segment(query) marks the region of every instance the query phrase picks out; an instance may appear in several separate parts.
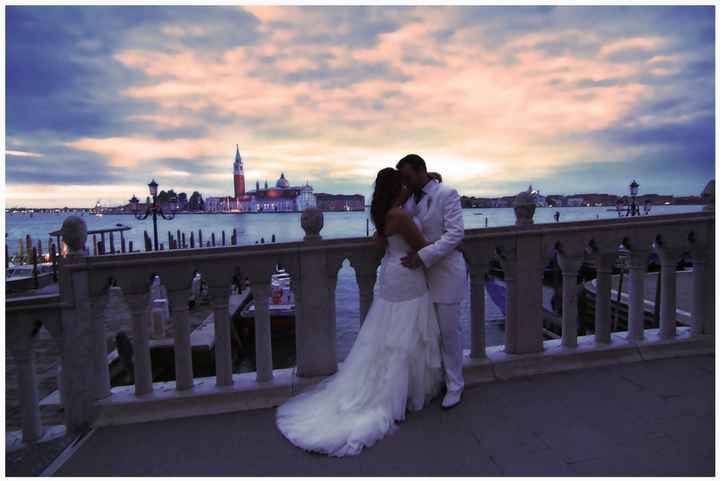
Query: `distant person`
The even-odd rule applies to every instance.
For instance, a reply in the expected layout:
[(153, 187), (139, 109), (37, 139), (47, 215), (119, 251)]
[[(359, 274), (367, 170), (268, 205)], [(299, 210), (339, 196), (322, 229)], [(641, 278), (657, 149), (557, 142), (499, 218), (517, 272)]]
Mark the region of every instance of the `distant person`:
[(560, 216), (560, 212), (558, 211), (556, 211), (554, 215), (555, 221), (556, 223), (559, 222)]

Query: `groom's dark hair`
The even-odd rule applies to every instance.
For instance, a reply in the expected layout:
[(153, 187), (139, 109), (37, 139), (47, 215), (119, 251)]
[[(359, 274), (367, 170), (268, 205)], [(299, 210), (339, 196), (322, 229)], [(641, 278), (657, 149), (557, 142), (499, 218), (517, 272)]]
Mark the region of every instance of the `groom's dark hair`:
[(399, 161), (396, 166), (397, 170), (401, 168), (405, 165), (409, 165), (417, 172), (427, 172), (427, 168), (424, 159), (416, 154), (408, 154)]

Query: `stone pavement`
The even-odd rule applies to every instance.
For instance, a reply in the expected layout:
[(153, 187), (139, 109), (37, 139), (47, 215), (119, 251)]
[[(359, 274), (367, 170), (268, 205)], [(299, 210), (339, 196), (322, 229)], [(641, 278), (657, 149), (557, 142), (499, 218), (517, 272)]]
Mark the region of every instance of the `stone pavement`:
[(421, 412), (408, 415), (398, 431), (355, 457), (338, 459), (304, 452), (290, 445), (274, 427), (274, 411), (268, 409), (101, 428), (89, 437), (55, 475), (130, 476), (296, 476), (502, 476), (584, 476), (588, 475), (627, 476), (714, 476), (714, 356), (705, 355), (608, 366), (488, 383), (466, 390), (463, 403), (450, 411), (441, 410), (438, 398)]

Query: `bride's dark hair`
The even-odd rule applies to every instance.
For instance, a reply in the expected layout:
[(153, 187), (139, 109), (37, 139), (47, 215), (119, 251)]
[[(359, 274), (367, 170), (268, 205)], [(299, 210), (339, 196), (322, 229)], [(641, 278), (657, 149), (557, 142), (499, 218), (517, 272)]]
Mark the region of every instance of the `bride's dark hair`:
[(392, 168), (384, 168), (378, 172), (375, 182), (375, 187), (372, 199), (370, 212), (373, 223), (380, 234), (385, 235), (384, 231), (387, 214), (402, 191), (402, 184), (400, 172)]

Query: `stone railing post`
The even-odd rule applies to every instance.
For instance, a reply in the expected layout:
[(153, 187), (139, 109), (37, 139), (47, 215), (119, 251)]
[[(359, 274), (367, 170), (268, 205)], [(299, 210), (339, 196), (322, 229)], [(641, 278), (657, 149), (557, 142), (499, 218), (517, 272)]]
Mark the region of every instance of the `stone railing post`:
[[(327, 376), (337, 372), (335, 309), (335, 288), (330, 280), (337, 277), (337, 270), (331, 264), (326, 251), (310, 249), (305, 250), (301, 247), (300, 252), (298, 274), (292, 277), (297, 277), (296, 292), (299, 298), (296, 307), (296, 345), (297, 375), (301, 377)], [(308, 208), (302, 213), (301, 224), (306, 233), (304, 243), (307, 247), (311, 247), (321, 238), (319, 233), (323, 225), (323, 212), (316, 208)]]
[(31, 316), (20, 313), (12, 313), (6, 317), (8, 349), (16, 367), (18, 379), (18, 390), (20, 406), (23, 441), (32, 442), (41, 438), (42, 434), (38, 398), (38, 391), (33, 349), (33, 320)]
[(715, 290), (714, 231), (714, 220), (692, 234), (690, 249), (693, 264), (692, 287), (693, 291), (691, 321), (691, 335), (705, 334), (714, 335)]
[(627, 336), (628, 340), (640, 341), (644, 339), (644, 300), (645, 281), (647, 269), (647, 261), (650, 251), (644, 250), (631, 250), (629, 257), (629, 283), (628, 332)]
[(56, 330), (62, 333), (62, 368), (63, 405), (66, 427), (69, 432), (82, 432), (88, 429), (97, 416), (96, 400), (110, 395), (109, 369), (107, 363), (103, 321), (101, 316), (93, 316), (90, 301), (88, 271), (83, 268), (87, 261), (85, 254), (85, 243), (87, 239), (87, 229), (83, 219), (76, 216), (68, 216), (59, 232), (67, 246), (68, 254), (60, 260), (59, 288), (61, 301), (64, 305), (60, 313), (60, 329)]
[(355, 274), (358, 285), (359, 295), (360, 323), (363, 323), (368, 313), (374, 297), (374, 288), (376, 281), (376, 272), (363, 272)]
[(471, 341), (470, 357), (476, 359), (486, 358), (485, 321), (485, 277), (489, 268), (489, 264), (487, 258), (483, 259), (472, 260), (470, 267), (471, 309), (470, 327)]
[(229, 288), (218, 287), (210, 286), (209, 293), (212, 299), (212, 304), (214, 320), (215, 336), (215, 350), (216, 384), (219, 386), (228, 386), (233, 384), (233, 375), (231, 340), (231, 329), (229, 315)]
[(705, 259), (706, 257), (704, 276), (704, 291), (705, 305), (704, 310), (705, 314), (703, 328), (703, 333), (709, 335), (715, 336), (715, 222), (713, 217), (713, 221), (708, 223)]
[(659, 334), (662, 339), (668, 339), (673, 338), (676, 334), (676, 319), (677, 315), (676, 311), (677, 307), (676, 298), (676, 284), (677, 280), (676, 269), (677, 263), (682, 253), (679, 249), (670, 247), (661, 243), (656, 242), (652, 245), (661, 262), (661, 281)]
[(268, 300), (271, 295), (271, 287), (270, 274), (265, 277), (254, 276), (250, 278), (251, 288), (255, 306), (254, 330), (255, 334), (256, 368), (256, 378), (258, 382), (265, 382), (270, 381), (273, 377), (272, 347), (271, 340), (271, 321)]
[[(359, 293), (360, 324), (363, 324), (373, 300), (374, 294), (374, 289), (377, 279), (377, 269), (379, 262), (379, 255), (376, 253), (361, 252), (363, 253), (352, 253), (349, 257), (350, 263), (354, 270)], [(331, 287), (333, 283), (332, 275), (329, 279)], [(335, 274), (335, 284), (337, 281), (337, 274)]]
[(557, 256), (558, 264), (562, 272), (563, 283), (562, 314), (562, 345), (568, 347), (577, 347), (578, 323), (578, 286), (577, 279), (578, 273), (583, 261), (583, 257), (566, 255), (558, 252)]
[(692, 252), (693, 271), (692, 278), (692, 308), (690, 324), (691, 335), (696, 336), (702, 334), (703, 330), (703, 323), (706, 316), (705, 307), (706, 304), (705, 299), (705, 276), (706, 264), (705, 255), (699, 248), (695, 248)]
[(597, 254), (594, 258), (596, 266), (597, 277), (595, 315), (595, 341), (598, 343), (611, 343), (611, 300), (612, 274), (616, 256), (616, 252), (602, 252)]
[(189, 289), (181, 289), (179, 290), (172, 290), (168, 293), (171, 311), (171, 316), (174, 327), (174, 353), (175, 369), (176, 387), (177, 391), (192, 389), (193, 385), (192, 347), (190, 337), (190, 324), (188, 314), (188, 301), (190, 293)]
[(139, 396), (153, 392), (153, 382), (151, 356), (149, 341), (149, 326), (150, 312), (149, 297), (146, 292), (135, 297), (132, 301), (128, 298), (128, 305), (132, 318), (132, 339), (134, 360), (133, 364), (134, 366), (135, 394)]
[(543, 351), (542, 287), (542, 279), (543, 269), (540, 236), (529, 236), (517, 237), (515, 249), (505, 249), (501, 247), (499, 254), (504, 272), (507, 289), (505, 329), (506, 341), (505, 349), (508, 353), (519, 354)]

